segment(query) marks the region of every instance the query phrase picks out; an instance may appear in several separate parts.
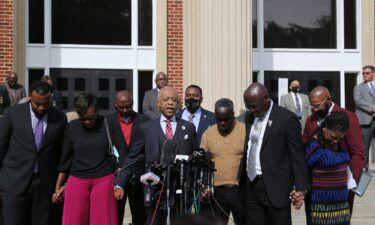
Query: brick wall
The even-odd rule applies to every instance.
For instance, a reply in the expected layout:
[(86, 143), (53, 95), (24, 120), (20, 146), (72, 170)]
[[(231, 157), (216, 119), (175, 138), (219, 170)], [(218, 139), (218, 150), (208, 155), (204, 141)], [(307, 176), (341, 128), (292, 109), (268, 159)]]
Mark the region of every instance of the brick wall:
[(4, 83), (5, 76), (8, 72), (12, 71), (13, 65), (13, 0), (0, 0), (0, 83)]
[(167, 73), (169, 77), (169, 83), (175, 87), (181, 95), (183, 92), (183, 0), (167, 0)]

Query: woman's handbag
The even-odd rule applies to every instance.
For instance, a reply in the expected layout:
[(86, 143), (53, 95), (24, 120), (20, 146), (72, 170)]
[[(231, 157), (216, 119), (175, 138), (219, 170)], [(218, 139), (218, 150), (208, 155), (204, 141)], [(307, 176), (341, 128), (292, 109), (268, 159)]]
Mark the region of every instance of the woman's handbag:
[(112, 140), (110, 134), (106, 117), (104, 117), (106, 131), (109, 144), (109, 154), (111, 158), (111, 162), (112, 161), (115, 168), (115, 172), (117, 173), (118, 172), (120, 168), (119, 159), (119, 154), (116, 148), (112, 143)]

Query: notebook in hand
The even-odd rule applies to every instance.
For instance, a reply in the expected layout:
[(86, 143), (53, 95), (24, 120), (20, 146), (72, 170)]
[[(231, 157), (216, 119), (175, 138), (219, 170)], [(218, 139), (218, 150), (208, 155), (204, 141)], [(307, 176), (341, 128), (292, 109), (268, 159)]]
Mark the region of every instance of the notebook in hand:
[(364, 172), (363, 171), (359, 182), (356, 188), (350, 190), (353, 192), (357, 195), (361, 197), (363, 196), (366, 190), (368, 185), (370, 182), (372, 178), (372, 176), (368, 173)]

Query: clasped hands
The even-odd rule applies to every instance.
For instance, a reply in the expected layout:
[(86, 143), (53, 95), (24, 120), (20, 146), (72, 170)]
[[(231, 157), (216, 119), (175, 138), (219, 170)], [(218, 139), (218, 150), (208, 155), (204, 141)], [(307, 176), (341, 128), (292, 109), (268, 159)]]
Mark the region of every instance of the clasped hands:
[(294, 208), (298, 210), (300, 209), (304, 202), (305, 196), (305, 192), (301, 191), (293, 191), (291, 192), (289, 197), (292, 203)]

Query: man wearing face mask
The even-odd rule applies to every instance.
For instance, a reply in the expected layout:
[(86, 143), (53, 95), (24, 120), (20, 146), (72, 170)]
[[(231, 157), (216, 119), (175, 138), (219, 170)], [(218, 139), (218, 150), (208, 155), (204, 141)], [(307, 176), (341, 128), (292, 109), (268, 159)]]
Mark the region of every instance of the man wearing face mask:
[[(123, 165), (124, 161), (128, 154), (132, 151), (135, 135), (138, 131), (140, 124), (150, 119), (146, 116), (133, 111), (133, 101), (132, 94), (128, 91), (121, 91), (117, 93), (115, 100), (115, 105), (116, 113), (108, 118), (108, 125), (112, 140), (113, 143), (118, 151), (120, 156), (119, 161), (120, 165)], [(146, 212), (143, 204), (139, 204), (143, 202), (143, 188), (140, 182), (140, 176), (145, 173), (144, 160), (135, 164), (126, 170), (132, 170), (132, 178), (125, 186), (125, 195), (123, 199), (119, 201), (118, 210), (119, 208), (119, 224), (123, 223), (124, 212), (127, 198), (129, 199), (129, 203), (132, 216), (132, 224), (137, 225), (144, 225), (146, 218)]]
[(308, 97), (306, 94), (300, 93), (300, 84), (298, 80), (295, 80), (290, 83), (289, 89), (291, 90), (288, 94), (281, 96), (279, 105), (291, 111), (296, 114), (296, 116), (300, 122), (303, 130), (305, 125), (306, 120), (309, 115), (311, 115), (310, 104)]
[(215, 114), (209, 111), (202, 108), (201, 105), (203, 98), (202, 94), (202, 90), (199, 86), (195, 85), (191, 85), (186, 88), (185, 93), (185, 107), (182, 112), (177, 113), (176, 116), (185, 120), (193, 123), (195, 126), (197, 134), (197, 143), (200, 144), (203, 133), (211, 126), (216, 123)]
[(61, 222), (61, 218), (54, 218), (52, 214), (52, 195), (54, 191), (57, 177), (57, 170), (60, 159), (65, 128), (67, 123), (65, 114), (51, 106), (51, 88), (48, 83), (41, 81), (36, 81), (30, 87), (30, 102), (9, 107), (5, 112), (0, 124), (1, 129), (0, 136), (0, 188), (2, 192), (3, 201), (4, 225), (25, 225), (23, 224), (42, 225), (55, 224)]
[[(363, 167), (364, 167), (365, 161), (364, 147), (362, 141), (361, 128), (357, 116), (352, 112), (342, 108), (334, 103), (332, 100), (331, 95), (328, 89), (322, 86), (318, 86), (313, 89), (310, 93), (309, 97), (311, 105), (312, 111), (312, 115), (307, 118), (305, 128), (303, 134), (303, 139), (305, 144), (310, 137), (321, 123), (325, 117), (329, 115), (333, 112), (346, 112), (348, 116), (349, 120), (349, 129), (348, 129), (344, 139), (339, 143), (343, 148), (347, 150), (351, 157), (350, 163), (354, 178), (357, 182), (359, 181)], [(349, 203), (352, 211), (354, 196), (351, 192), (349, 198)]]
[[(211, 202), (217, 202), (217, 204), (213, 203), (213, 207), (217, 216), (222, 220), (223, 224), (228, 224), (228, 215), (232, 212), (235, 224), (240, 225), (245, 224), (243, 205), (240, 199), (239, 186), (239, 182), (237, 175), (239, 171), (239, 167), (244, 149), (245, 135), (246, 134), (245, 125), (235, 119), (234, 114), (233, 102), (229, 99), (224, 98), (219, 100), (215, 104), (215, 114), (217, 123), (205, 131), (202, 138), (201, 147), (207, 152), (211, 152), (213, 161), (215, 162), (215, 167), (214, 196), (217, 201), (211, 200)], [(220, 208), (220, 207), (226, 212), (224, 214)]]

